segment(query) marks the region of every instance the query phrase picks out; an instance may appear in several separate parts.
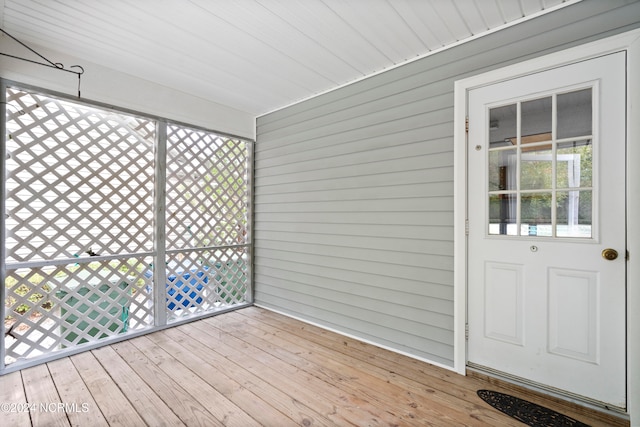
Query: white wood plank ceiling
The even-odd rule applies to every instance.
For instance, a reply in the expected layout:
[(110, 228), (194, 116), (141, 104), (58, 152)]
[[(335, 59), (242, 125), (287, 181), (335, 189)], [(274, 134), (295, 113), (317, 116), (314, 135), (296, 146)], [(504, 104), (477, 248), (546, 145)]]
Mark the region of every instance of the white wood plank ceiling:
[(261, 114), (395, 66), (468, 39), (573, 3), (580, 0), (128, 0), (0, 0), (0, 27), (22, 41), (64, 53), (257, 115)]

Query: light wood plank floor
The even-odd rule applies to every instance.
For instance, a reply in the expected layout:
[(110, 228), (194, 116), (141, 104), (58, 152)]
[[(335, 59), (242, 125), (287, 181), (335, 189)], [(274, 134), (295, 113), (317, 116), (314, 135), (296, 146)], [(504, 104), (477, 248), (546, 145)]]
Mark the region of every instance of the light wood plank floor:
[(31, 411), (17, 413), (4, 411), (0, 413), (0, 426), (161, 426), (341, 426), (517, 426), (522, 424), (490, 407), (475, 395), (478, 389), (488, 388), (513, 394), (552, 408), (592, 426), (613, 426), (619, 420), (597, 413), (587, 412), (575, 405), (566, 404), (472, 376), (465, 377), (256, 307), (251, 307), (107, 346), (0, 377), (0, 403), (9, 403), (14, 409), (26, 403), (35, 404)]

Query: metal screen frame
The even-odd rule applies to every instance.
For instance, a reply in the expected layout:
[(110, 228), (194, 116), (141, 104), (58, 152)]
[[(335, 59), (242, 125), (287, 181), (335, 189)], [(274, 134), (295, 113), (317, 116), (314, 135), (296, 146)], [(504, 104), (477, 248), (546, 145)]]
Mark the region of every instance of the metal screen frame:
[[(169, 323), (166, 307), (168, 303), (166, 286), (158, 285), (167, 283), (167, 270), (162, 268), (154, 268), (151, 279), (154, 285), (151, 297), (153, 306), (152, 312), (153, 324), (149, 327), (103, 338), (76, 346), (54, 350), (36, 357), (23, 359), (7, 364), (6, 360), (5, 325), (4, 320), (7, 313), (5, 302), (8, 297), (5, 281), (7, 274), (6, 258), (7, 254), (5, 229), (6, 225), (4, 210), (0, 216), (0, 228), (3, 232), (0, 242), (0, 277), (2, 281), (0, 293), (3, 303), (0, 310), (3, 320), (0, 330), (4, 336), (0, 345), (0, 375), (113, 343), (192, 321), (248, 306), (253, 303), (253, 196), (254, 140), (175, 121), (156, 116), (116, 107), (102, 103), (78, 99), (62, 94), (4, 79), (0, 79), (0, 173), (6, 176), (7, 120), (7, 89), (12, 88), (45, 96), (55, 97), (60, 100), (140, 117), (156, 123), (154, 184), (153, 195), (154, 240), (152, 252), (136, 253), (135, 256), (153, 256), (153, 265), (164, 265), (167, 255), (166, 244), (166, 184), (167, 126), (179, 126), (214, 134), (221, 138), (238, 139), (246, 144), (246, 174), (245, 178), (246, 192), (246, 234), (243, 244), (207, 248), (211, 250), (226, 250), (234, 246), (242, 246), (246, 254), (246, 291), (244, 301), (236, 304), (173, 319)], [(0, 181), (0, 196), (3, 209), (7, 195), (7, 188), (4, 179)], [(124, 258), (135, 254), (118, 254), (93, 258), (97, 261), (101, 258)], [(53, 264), (60, 264), (65, 260), (55, 260)]]
[[(6, 358), (5, 341), (6, 332), (5, 327), (6, 309), (5, 305), (6, 291), (5, 281), (6, 273), (6, 268), (5, 221), (6, 215), (3, 208), (0, 214), (0, 294), (0, 298), (3, 302), (0, 306), (0, 315), (3, 320), (0, 329), (2, 340), (0, 343), (0, 373), (5, 372), (5, 362)], [(6, 143), (7, 135), (6, 120), (7, 116), (6, 111), (7, 104), (6, 97), (7, 85), (4, 79), (0, 79), (0, 178), (0, 200), (4, 209), (4, 202), (6, 195), (6, 166)]]

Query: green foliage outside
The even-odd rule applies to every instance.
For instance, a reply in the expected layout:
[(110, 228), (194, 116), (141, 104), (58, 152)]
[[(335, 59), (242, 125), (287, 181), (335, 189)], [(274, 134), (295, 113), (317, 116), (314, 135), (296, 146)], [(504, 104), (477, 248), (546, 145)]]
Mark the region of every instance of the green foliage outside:
[[(556, 209), (556, 216), (558, 224), (567, 224), (569, 215), (569, 198), (571, 193), (579, 192), (578, 223), (583, 224), (591, 224), (592, 218), (592, 193), (591, 188), (593, 180), (593, 152), (591, 142), (580, 141), (570, 144), (560, 144), (557, 150), (558, 157), (556, 174), (557, 178), (556, 187), (556, 207), (552, 206), (553, 174), (552, 151), (539, 146), (537, 151), (528, 152), (521, 163), (520, 185), (521, 193), (521, 224), (551, 224), (552, 209)], [(517, 150), (492, 151), (489, 161), (489, 187), (490, 191), (515, 190), (515, 180), (511, 176), (511, 182), (507, 182), (507, 177), (511, 171), (502, 171), (502, 180), (500, 174), (500, 167), (512, 168), (516, 166), (513, 159)], [(569, 183), (569, 169), (571, 163), (566, 159), (579, 157), (580, 161), (579, 169), (580, 175), (580, 182)], [(495, 223), (500, 222), (500, 206), (503, 202), (495, 195), (490, 201), (490, 222)], [(515, 223), (517, 218), (510, 218), (506, 221)], [(510, 203), (515, 203), (515, 196)], [(539, 156), (540, 160), (536, 160), (535, 156)], [(510, 156), (512, 161), (507, 161)]]
[[(143, 273), (146, 269), (145, 265), (138, 260), (134, 258), (126, 261), (116, 260), (108, 261), (109, 268), (103, 268), (103, 262), (92, 262), (85, 264), (59, 266), (53, 275), (45, 270), (51, 269), (51, 266), (17, 272), (5, 278), (6, 295), (5, 304), (7, 311), (5, 322), (13, 320), (12, 312), (19, 315), (24, 315), (30, 312), (37, 312), (40, 308), (48, 312), (54, 308), (55, 302), (50, 299), (50, 292), (60, 290), (48, 283), (42, 284), (49, 277), (56, 279), (62, 284), (65, 278), (83, 269), (93, 272), (104, 269), (104, 275), (108, 278), (114, 274), (114, 269), (126, 277), (138, 277), (132, 290), (132, 295), (147, 284), (143, 277)], [(33, 304), (24, 303), (16, 305), (18, 298), (23, 298), (28, 295), (27, 300)], [(19, 281), (15, 276), (21, 277)]]
[[(246, 145), (243, 141), (231, 139), (225, 139), (223, 144), (218, 147), (213, 158), (194, 165), (195, 169), (202, 170), (201, 174), (194, 174), (179, 182), (176, 187), (182, 198), (189, 205), (186, 214), (190, 211), (195, 211), (204, 217), (209, 213), (211, 220), (191, 223), (188, 215), (184, 224), (180, 224), (193, 242), (195, 247), (205, 247), (244, 243), (247, 224), (246, 206), (245, 202), (246, 192)], [(168, 203), (180, 204), (179, 200), (169, 199)]]

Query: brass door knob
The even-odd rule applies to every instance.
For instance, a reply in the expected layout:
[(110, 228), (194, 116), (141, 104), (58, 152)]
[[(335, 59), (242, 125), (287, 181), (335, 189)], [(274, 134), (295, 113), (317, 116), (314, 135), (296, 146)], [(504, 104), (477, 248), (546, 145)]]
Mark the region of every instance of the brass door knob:
[(618, 255), (618, 252), (615, 250), (611, 248), (607, 248), (602, 251), (602, 257), (607, 260), (613, 260), (617, 259)]

